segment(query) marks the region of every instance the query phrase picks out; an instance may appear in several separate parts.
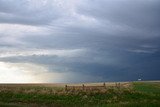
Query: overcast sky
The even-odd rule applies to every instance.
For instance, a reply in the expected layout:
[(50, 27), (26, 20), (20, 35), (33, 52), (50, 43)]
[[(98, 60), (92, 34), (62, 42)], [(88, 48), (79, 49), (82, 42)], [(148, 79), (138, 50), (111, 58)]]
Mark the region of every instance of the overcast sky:
[(160, 4), (160, 0), (0, 0), (0, 83), (9, 83), (43, 82), (91, 82), (114, 81), (133, 81), (139, 78), (143, 80), (160, 80)]

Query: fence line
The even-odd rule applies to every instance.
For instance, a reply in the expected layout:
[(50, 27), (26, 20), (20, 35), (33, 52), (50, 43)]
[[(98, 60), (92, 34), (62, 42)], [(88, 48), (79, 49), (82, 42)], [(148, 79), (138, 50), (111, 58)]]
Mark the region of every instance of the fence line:
[[(65, 91), (72, 90), (82, 90), (95, 89), (106, 89), (106, 85), (105, 81), (102, 85), (92, 86), (85, 85), (83, 84), (80, 86), (75, 86), (65, 85)], [(116, 82), (116, 87), (120, 86), (120, 82), (118, 85)]]
[(89, 85), (91, 86), (82, 84), (81, 86), (77, 86), (65, 85), (65, 91), (74, 90), (87, 90), (100, 89), (107, 89), (107, 87), (114, 87), (118, 89), (121, 89), (119, 88), (123, 87), (124, 84), (116, 83), (115, 84), (115, 85), (108, 86), (110, 85), (107, 86), (105, 82), (103, 83), (101, 84), (103, 85), (96, 85), (98, 86)]

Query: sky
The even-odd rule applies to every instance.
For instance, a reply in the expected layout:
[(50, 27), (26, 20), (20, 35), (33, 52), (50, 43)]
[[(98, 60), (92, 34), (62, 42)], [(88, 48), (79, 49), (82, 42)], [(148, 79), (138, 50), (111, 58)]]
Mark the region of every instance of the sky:
[(87, 82), (122, 81), (134, 81), (140, 78), (143, 80), (160, 80), (160, 4), (160, 0), (0, 0), (0, 83), (72, 83)]

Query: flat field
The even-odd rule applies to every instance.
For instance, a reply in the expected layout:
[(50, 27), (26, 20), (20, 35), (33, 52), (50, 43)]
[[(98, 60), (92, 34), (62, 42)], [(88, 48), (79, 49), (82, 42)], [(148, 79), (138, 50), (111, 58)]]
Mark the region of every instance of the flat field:
[(66, 84), (53, 84), (0, 84), (0, 107), (160, 107), (160, 82), (158, 81), (145, 81), (141, 82), (127, 82), (113, 83), (115, 82), (110, 83), (106, 82), (105, 84), (103, 83), (96, 83)]

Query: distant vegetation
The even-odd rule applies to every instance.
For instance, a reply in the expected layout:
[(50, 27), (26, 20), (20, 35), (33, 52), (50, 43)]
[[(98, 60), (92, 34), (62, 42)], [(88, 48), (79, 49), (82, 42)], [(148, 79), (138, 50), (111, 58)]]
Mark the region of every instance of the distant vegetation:
[(71, 89), (66, 91), (64, 87), (60, 86), (60, 87), (56, 86), (56, 87), (51, 86), (39, 85), (0, 85), (0, 107), (160, 107), (160, 82), (133, 82), (131, 83), (123, 84), (123, 82), (121, 86), (107, 86), (106, 84), (106, 88), (97, 88), (86, 90), (81, 90)]

